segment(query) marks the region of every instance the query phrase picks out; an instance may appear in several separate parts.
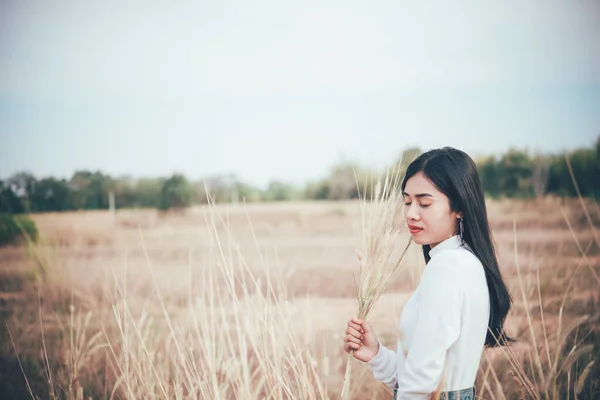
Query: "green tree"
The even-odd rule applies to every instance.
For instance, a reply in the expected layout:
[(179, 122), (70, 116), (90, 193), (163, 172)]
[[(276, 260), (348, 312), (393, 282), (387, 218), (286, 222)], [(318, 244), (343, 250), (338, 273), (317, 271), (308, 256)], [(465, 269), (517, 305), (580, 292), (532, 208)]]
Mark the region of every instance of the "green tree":
[(87, 188), (89, 185), (89, 180), (92, 172), (86, 171), (76, 171), (71, 178), (69, 184), (70, 188), (72, 192), (71, 199), (71, 207), (74, 209), (85, 209), (87, 202)]
[(38, 238), (38, 231), (35, 223), (28, 215), (15, 215), (4, 213), (0, 213), (0, 245), (15, 244), (24, 239), (27, 238), (35, 242)]
[(25, 208), (23, 204), (22, 199), (17, 196), (12, 189), (8, 182), (0, 181), (0, 213), (11, 213), (16, 214), (25, 212)]
[[(569, 159), (575, 179), (582, 195), (585, 196), (600, 196), (600, 166), (597, 161), (597, 155), (595, 149), (580, 149), (573, 152), (569, 155)], [(571, 179), (571, 186), (575, 186), (574, 185)], [(577, 192), (571, 192), (574, 194)]]
[(37, 212), (60, 211), (64, 211), (71, 208), (70, 199), (71, 194), (68, 182), (64, 179), (60, 180), (50, 177), (38, 181), (33, 191), (30, 195), (30, 203), (31, 211)]
[(262, 191), (258, 188), (252, 185), (241, 182), (236, 182), (236, 188), (239, 201), (252, 202), (257, 202), (263, 200), (263, 195)]
[(21, 201), (23, 209), (23, 212), (31, 212), (30, 197), (34, 190), (37, 182), (36, 178), (29, 172), (23, 171), (15, 174), (9, 178), (8, 183), (13, 192)]
[(596, 161), (600, 166), (600, 134), (596, 140), (595, 145)]
[(527, 152), (511, 149), (501, 157), (498, 163), (498, 176), (501, 193), (509, 197), (529, 197), (533, 195), (533, 189), (531, 183), (531, 179), (533, 172), (533, 168), (531, 160)]
[(309, 182), (306, 186), (304, 193), (304, 198), (311, 200), (324, 200), (328, 198), (330, 189), (330, 184), (328, 179), (324, 179), (317, 181)]
[(572, 152), (559, 156), (554, 156), (549, 170), (548, 187), (548, 192), (562, 196), (576, 196), (575, 186), (567, 164), (568, 159), (574, 176), (581, 193), (584, 196), (600, 196), (600, 165), (596, 149), (579, 149)]
[(90, 175), (89, 183), (87, 188), (86, 209), (108, 209), (109, 205), (109, 193), (113, 187), (113, 183), (111, 177), (103, 174), (98, 171)]
[(116, 208), (133, 208), (137, 207), (138, 195), (136, 189), (136, 180), (128, 176), (123, 176), (112, 180), (112, 189), (114, 193), (115, 199), (115, 204)]
[(496, 197), (501, 194), (500, 179), (499, 175), (498, 162), (494, 156), (490, 156), (478, 160), (477, 165), (478, 172), (481, 180), (483, 189), (486, 195)]
[(103, 174), (99, 171), (95, 172), (85, 171), (75, 171), (70, 181), (70, 187), (72, 194), (72, 207), (75, 209), (107, 209), (109, 205), (109, 193), (113, 186), (111, 177)]
[(575, 192), (568, 170), (565, 156), (554, 155), (552, 159), (549, 170), (547, 192), (560, 196), (573, 196)]
[(181, 174), (175, 174), (165, 180), (162, 186), (158, 208), (162, 210), (175, 209), (181, 209), (187, 207), (191, 204), (192, 194), (192, 187), (186, 178)]
[(164, 182), (159, 179), (147, 178), (137, 180), (134, 187), (135, 199), (134, 203), (136, 207), (150, 207), (155, 208), (159, 206), (161, 199), (161, 193)]
[(263, 199), (267, 201), (286, 201), (298, 198), (296, 189), (293, 186), (280, 181), (275, 181), (270, 182), (268, 186), (263, 195)]

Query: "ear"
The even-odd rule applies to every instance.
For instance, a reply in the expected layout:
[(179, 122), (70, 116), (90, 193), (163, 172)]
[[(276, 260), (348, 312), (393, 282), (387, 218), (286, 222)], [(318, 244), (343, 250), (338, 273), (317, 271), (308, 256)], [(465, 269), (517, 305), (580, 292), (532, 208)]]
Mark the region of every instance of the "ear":
[(456, 214), (457, 219), (459, 219), (463, 218), (463, 214), (464, 213), (460, 212)]

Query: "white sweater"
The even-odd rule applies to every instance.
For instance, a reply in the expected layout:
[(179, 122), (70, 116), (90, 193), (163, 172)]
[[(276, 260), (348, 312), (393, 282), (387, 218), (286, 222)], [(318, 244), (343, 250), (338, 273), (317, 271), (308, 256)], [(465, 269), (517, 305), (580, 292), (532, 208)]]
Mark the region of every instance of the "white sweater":
[(410, 400), (427, 399), (436, 390), (444, 373), (446, 381), (441, 390), (448, 391), (471, 388), (474, 384), (487, 332), (489, 317), (489, 294), (483, 267), (478, 258), (464, 246), (458, 236), (453, 236), (434, 247), (429, 253), (431, 258), (425, 268), (419, 285), (405, 305), (400, 319), (400, 338), (396, 352), (381, 345), (377, 354), (367, 363), (373, 371), (375, 379), (383, 382), (391, 389), (398, 387), (397, 400)]

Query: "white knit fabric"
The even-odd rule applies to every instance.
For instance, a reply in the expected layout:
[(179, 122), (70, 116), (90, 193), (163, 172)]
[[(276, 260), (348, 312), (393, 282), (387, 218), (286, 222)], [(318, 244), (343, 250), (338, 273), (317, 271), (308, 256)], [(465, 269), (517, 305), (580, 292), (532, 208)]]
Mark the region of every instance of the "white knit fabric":
[(470, 252), (456, 235), (434, 246), (430, 253), (430, 260), (425, 268), (418, 287), (404, 306), (400, 322), (401, 337), (395, 352), (381, 345), (378, 354), (367, 363), (373, 371), (375, 379), (383, 382), (392, 389), (398, 387), (397, 400), (425, 400), (436, 390), (444, 373), (446, 381), (441, 390), (446, 391), (465, 389), (473, 386), (484, 346), (489, 318), (489, 294), (483, 267), (478, 258)]

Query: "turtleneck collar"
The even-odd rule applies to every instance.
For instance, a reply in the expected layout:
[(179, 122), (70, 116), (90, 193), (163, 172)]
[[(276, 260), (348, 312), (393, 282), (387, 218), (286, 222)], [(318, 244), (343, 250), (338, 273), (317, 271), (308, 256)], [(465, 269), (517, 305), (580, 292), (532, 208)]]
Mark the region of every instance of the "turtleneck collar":
[(439, 243), (429, 251), (429, 256), (432, 258), (437, 254), (444, 250), (451, 249), (457, 249), (463, 247), (467, 248), (466, 244), (463, 244), (462, 239), (457, 235), (455, 235)]

